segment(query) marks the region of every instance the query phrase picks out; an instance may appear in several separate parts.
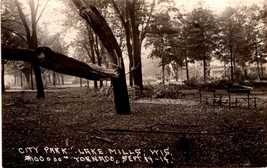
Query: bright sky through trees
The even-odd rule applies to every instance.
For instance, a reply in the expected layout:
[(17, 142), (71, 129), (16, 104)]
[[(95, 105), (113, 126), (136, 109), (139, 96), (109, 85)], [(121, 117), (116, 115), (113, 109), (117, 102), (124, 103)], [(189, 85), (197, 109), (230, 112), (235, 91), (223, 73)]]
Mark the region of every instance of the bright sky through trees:
[(176, 1), (176, 5), (179, 9), (183, 11), (183, 10), (187, 12), (190, 11), (199, 4), (203, 4), (204, 7), (208, 7), (211, 10), (217, 13), (218, 12), (222, 12), (227, 6), (236, 7), (246, 5), (258, 4), (259, 5), (264, 0), (174, 0)]
[[(201, 3), (205, 7), (207, 7), (217, 13), (222, 11), (228, 6), (234, 6), (232, 7), (247, 5), (252, 5), (253, 3), (258, 4), (262, 4), (260, 3), (264, 0), (175, 0), (176, 5), (178, 9), (182, 12), (186, 12), (190, 11), (199, 4)], [(61, 25), (62, 20), (65, 19), (64, 13), (63, 13), (65, 5), (59, 0), (49, 0), (49, 3), (44, 12), (42, 17), (41, 18), (39, 26), (43, 27), (42, 26), (42, 24), (46, 24), (48, 31), (52, 34), (59, 32), (63, 29)], [(39, 2), (43, 3), (46, 3), (46, 0), (42, 0)], [(19, 2), (23, 2), (27, 3), (27, 2), (23, 0)], [(151, 2), (153, 1), (151, 0), (147, 0)], [(69, 0), (64, 0), (67, 1)], [(156, 0), (159, 1), (161, 0)]]

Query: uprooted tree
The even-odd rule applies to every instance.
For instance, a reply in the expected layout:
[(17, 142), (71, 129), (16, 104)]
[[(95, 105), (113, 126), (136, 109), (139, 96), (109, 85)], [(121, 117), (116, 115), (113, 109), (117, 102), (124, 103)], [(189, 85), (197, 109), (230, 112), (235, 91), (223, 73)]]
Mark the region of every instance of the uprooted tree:
[(96, 65), (92, 64), (88, 64), (74, 59), (53, 51), (47, 47), (40, 47), (34, 50), (30, 49), (18, 49), (7, 47), (2, 47), (2, 59), (13, 60), (21, 60), (26, 62), (30, 62), (51, 70), (61, 73), (74, 76), (85, 78), (91, 80), (95, 80), (111, 78), (113, 88), (115, 107), (117, 114), (131, 114), (125, 75), (125, 69), (122, 56), (122, 53), (117, 41), (112, 32), (106, 21), (95, 7), (91, 5), (87, 5), (81, 0), (72, 0), (75, 5), (76, 5), (80, 12), (80, 16), (86, 20), (87, 24), (89, 24), (97, 35), (106, 49), (109, 55), (110, 60), (112, 65), (112, 69), (106, 69)]

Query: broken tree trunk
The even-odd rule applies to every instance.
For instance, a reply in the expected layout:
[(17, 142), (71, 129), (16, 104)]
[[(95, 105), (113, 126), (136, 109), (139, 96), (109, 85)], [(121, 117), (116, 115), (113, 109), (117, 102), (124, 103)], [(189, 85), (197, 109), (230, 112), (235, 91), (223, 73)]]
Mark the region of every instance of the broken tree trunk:
[(72, 0), (79, 10), (80, 12), (80, 16), (84, 18), (86, 21), (92, 28), (99, 38), (109, 54), (110, 59), (115, 66), (112, 67), (116, 68), (119, 73), (119, 74), (118, 78), (112, 78), (113, 89), (114, 93), (114, 97), (116, 112), (119, 114), (129, 114), (131, 113), (126, 82), (125, 73), (125, 69), (122, 56), (122, 53), (118, 43), (111, 29), (108, 25), (106, 21), (95, 7), (91, 5), (87, 6), (83, 1), (84, 0)]
[(35, 50), (29, 49), (22, 49), (6, 47), (2, 47), (2, 58), (8, 60), (19, 60), (27, 62), (33, 62), (38, 64), (38, 65), (50, 70), (52, 70), (56, 72), (68, 75), (75, 76), (91, 80), (98, 80), (103, 79), (116, 78), (118, 77), (118, 73), (114, 70), (110, 69), (106, 69), (93, 64), (87, 64), (83, 62), (74, 59), (53, 51), (49, 48), (45, 47), (40, 47)]

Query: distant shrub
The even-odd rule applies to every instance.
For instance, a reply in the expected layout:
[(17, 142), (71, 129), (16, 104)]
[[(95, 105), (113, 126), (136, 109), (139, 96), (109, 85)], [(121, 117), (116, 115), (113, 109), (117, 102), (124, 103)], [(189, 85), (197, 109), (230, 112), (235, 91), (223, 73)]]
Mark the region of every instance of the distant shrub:
[(12, 88), (8, 85), (6, 85), (4, 86), (5, 90), (8, 90)]
[(142, 94), (142, 97), (155, 98), (161, 98), (176, 99), (181, 98), (185, 95), (183, 93), (179, 91), (182, 87), (181, 85), (171, 84), (167, 85), (159, 84), (157, 85), (149, 85), (144, 87), (144, 90)]
[(190, 87), (195, 88), (199, 86), (200, 84), (199, 80), (195, 77), (193, 77), (188, 80), (184, 81), (184, 84)]
[(251, 82), (253, 82), (257, 80), (259, 76), (258, 77), (258, 73), (250, 73), (248, 74), (247, 74), (245, 79)]

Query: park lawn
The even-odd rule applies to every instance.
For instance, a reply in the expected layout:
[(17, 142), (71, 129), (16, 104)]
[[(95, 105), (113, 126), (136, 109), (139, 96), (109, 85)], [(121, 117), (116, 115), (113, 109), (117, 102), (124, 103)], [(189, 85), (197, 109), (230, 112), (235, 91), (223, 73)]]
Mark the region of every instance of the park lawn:
[[(161, 167), (165, 166), (174, 167), (201, 166), (241, 166), (262, 167), (267, 165), (267, 112), (265, 108), (249, 109), (241, 107), (231, 108), (224, 106), (216, 106), (199, 104), (197, 93), (185, 95), (182, 99), (147, 99), (131, 100), (132, 115), (117, 115), (115, 111), (112, 96), (106, 96), (87, 88), (66, 88), (60, 89), (47, 90), (45, 99), (36, 100), (34, 92), (26, 92), (21, 102), (21, 92), (8, 92), (2, 94), (2, 153), (4, 167), (152, 167)], [(106, 161), (99, 159), (91, 162), (85, 159), (85, 156), (113, 156), (114, 161)], [(87, 148), (91, 153), (81, 153)], [(26, 157), (32, 157), (34, 160), (25, 160)], [(94, 149), (99, 149), (98, 153), (94, 153)], [(38, 149), (38, 153), (33, 149)], [(40, 156), (44, 158), (43, 162)], [(48, 157), (53, 160), (47, 160)], [(140, 158), (134, 156), (142, 156)]]

